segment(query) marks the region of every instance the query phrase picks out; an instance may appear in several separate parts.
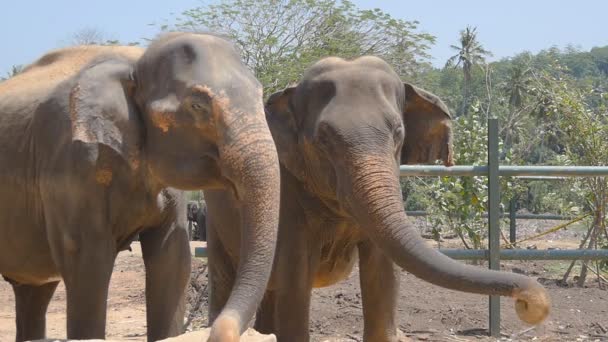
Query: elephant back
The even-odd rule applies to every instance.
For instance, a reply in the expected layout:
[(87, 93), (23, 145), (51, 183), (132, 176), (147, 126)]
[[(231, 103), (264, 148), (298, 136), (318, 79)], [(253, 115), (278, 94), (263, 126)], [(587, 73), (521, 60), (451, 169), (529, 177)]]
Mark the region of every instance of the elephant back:
[(16, 96), (24, 96), (41, 98), (48, 94), (60, 83), (78, 73), (81, 69), (95, 58), (105, 54), (116, 54), (133, 61), (137, 60), (144, 52), (143, 48), (132, 46), (113, 46), (85, 45), (65, 48), (52, 51), (46, 54), (33, 63), (29, 65), (19, 74), (5, 81), (0, 83), (0, 103)]

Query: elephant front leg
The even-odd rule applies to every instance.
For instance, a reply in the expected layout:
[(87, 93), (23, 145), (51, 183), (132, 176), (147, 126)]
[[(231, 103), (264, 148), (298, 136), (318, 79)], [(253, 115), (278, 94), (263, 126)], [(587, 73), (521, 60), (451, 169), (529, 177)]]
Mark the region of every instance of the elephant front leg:
[(146, 270), (146, 308), (148, 341), (154, 341), (178, 335), (183, 332), (185, 312), (185, 292), (190, 277), (191, 261), (187, 229), (178, 225), (172, 225), (168, 227), (151, 228), (143, 232), (140, 237), (144, 262)]
[(52, 297), (59, 282), (53, 282), (38, 286), (19, 284), (11, 282), (15, 296), (16, 316), (16, 342), (44, 339), (46, 334), (46, 320), (45, 318), (48, 305)]
[[(306, 342), (310, 341), (309, 328), (310, 301), (314, 275), (318, 266), (319, 254), (309, 250), (307, 231), (298, 227), (287, 233), (283, 231), (279, 231), (279, 241), (275, 263), (276, 278), (278, 285), (270, 299), (275, 298), (274, 310), (269, 311), (274, 315), (276, 329), (275, 333), (279, 342)], [(271, 303), (265, 303), (267, 307)]]
[(213, 223), (208, 226), (209, 230), (209, 238), (207, 243), (208, 261), (208, 285), (209, 299), (208, 326), (212, 325), (221, 312), (229, 298), (231, 290), (234, 286), (236, 270), (233, 262), (219, 238), (217, 229), (222, 229)]
[(254, 327), (255, 330), (263, 334), (270, 334), (274, 333), (277, 329), (276, 322), (277, 324), (276, 307), (277, 302), (276, 295), (274, 291), (266, 291), (263, 299), (261, 302), (257, 312)]
[(360, 283), (362, 295), (364, 322), (364, 341), (369, 342), (398, 342), (397, 331), (395, 321), (396, 303), (398, 298), (399, 274), (395, 268), (393, 262), (375, 245), (370, 241), (366, 241), (359, 244), (360, 272)]
[(67, 339), (104, 339), (105, 332), (108, 289), (116, 253), (115, 243), (105, 233), (97, 234), (89, 231), (90, 235), (81, 235), (79, 240), (87, 240), (80, 244), (74, 244), (75, 239), (65, 238), (66, 242), (62, 248), (63, 254), (59, 263), (63, 279), (65, 283), (67, 296)]

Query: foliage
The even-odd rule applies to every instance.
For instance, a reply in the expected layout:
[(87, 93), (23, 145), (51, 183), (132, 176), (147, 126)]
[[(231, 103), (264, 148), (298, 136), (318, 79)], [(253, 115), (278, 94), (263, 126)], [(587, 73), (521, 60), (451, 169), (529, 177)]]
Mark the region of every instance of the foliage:
[[(439, 235), (440, 227), (445, 227), (454, 232), (460, 237), (466, 248), (482, 248), (481, 242), (487, 235), (487, 219), (482, 216), (488, 209), (487, 177), (440, 177), (436, 180), (427, 184), (426, 190), (430, 198), (427, 218), (433, 226), (435, 236)], [(454, 160), (457, 165), (487, 165), (487, 121), (478, 104), (471, 107), (472, 111), (469, 116), (461, 116), (454, 121), (454, 134), (457, 138), (454, 144)], [(509, 194), (504, 194), (513, 186), (508, 179), (502, 179), (503, 198), (510, 198)]]
[[(605, 104), (595, 108), (589, 105), (588, 99), (592, 97), (595, 90), (582, 86), (571, 77), (578, 73), (556, 65), (551, 69), (565, 71), (556, 76), (555, 72), (541, 71), (536, 76), (536, 92), (539, 99), (539, 111), (545, 115), (554, 122), (552, 134), (562, 147), (558, 160), (564, 165), (608, 165), (608, 111)], [(589, 227), (589, 234), (588, 241), (582, 241), (590, 248), (608, 244), (608, 232), (606, 228), (608, 219), (606, 214), (608, 207), (608, 177), (577, 178), (574, 183), (587, 212), (592, 213), (592, 221)], [(587, 268), (585, 263), (582, 268), (579, 284), (583, 284)], [(600, 98), (604, 97), (608, 93), (601, 93)]]
[(127, 45), (131, 46), (138, 45), (140, 44), (137, 42), (122, 43), (118, 40), (110, 38), (102, 31), (98, 29), (87, 27), (89, 28), (84, 28), (73, 33), (68, 45)]
[[(429, 45), (434, 43), (435, 38), (429, 34), (417, 32), (418, 22), (396, 19), (378, 9), (370, 10), (357, 9), (350, 1), (315, 0), (225, 0), (218, 3), (194, 8), (184, 12), (175, 25), (177, 29), (195, 31), (212, 31), (226, 36), (236, 43), (242, 54), (244, 62), (252, 69), (265, 88), (265, 93), (270, 94), (300, 80), (305, 69), (320, 58), (328, 56), (351, 58), (363, 55), (377, 55), (389, 62), (401, 76), (413, 76), (418, 69), (427, 62)], [(169, 25), (162, 25), (161, 29), (169, 29)]]
[(186, 191), (186, 199), (189, 201), (195, 201), (199, 202), (204, 201), (204, 196), (203, 191)]
[(1, 82), (15, 76), (23, 71), (24, 66), (22, 65), (13, 65), (10, 71), (6, 73), (6, 76), (2, 77), (0, 77), (0, 82)]

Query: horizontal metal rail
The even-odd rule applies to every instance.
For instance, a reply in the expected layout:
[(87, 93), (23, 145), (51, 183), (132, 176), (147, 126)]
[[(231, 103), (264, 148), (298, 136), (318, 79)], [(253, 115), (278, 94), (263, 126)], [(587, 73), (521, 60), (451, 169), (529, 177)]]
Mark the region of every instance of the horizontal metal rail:
[[(589, 249), (571, 250), (540, 250), (518, 249), (500, 249), (500, 258), (506, 260), (599, 260), (608, 259), (608, 249), (588, 250)], [(474, 250), (452, 249), (439, 249), (439, 251), (453, 259), (462, 260), (487, 260), (489, 257), (489, 250)]]
[(568, 178), (569, 177), (551, 176), (513, 176), (514, 178), (522, 180), (535, 181), (549, 181), (564, 180)]
[[(499, 167), (499, 176), (541, 176), (564, 177), (589, 177), (608, 176), (608, 166), (517, 166), (503, 165)], [(434, 165), (400, 165), (400, 177), (415, 176), (488, 176), (488, 166), (455, 166), (449, 167)]]
[[(521, 219), (544, 220), (568, 220), (574, 218), (574, 216), (568, 216), (552, 214), (516, 214), (515, 217), (517, 219)], [(426, 211), (406, 211), (406, 215), (413, 217), (420, 217), (427, 216), (430, 214)], [(510, 213), (508, 212), (499, 214), (501, 218), (510, 218)], [(489, 213), (482, 213), (482, 217), (487, 218)]]

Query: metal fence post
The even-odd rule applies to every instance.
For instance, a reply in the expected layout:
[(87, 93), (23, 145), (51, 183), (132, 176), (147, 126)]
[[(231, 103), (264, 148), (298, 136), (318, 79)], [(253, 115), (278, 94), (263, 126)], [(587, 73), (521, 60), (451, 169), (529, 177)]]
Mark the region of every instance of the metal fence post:
[(510, 243), (514, 244), (516, 241), (516, 198), (514, 197), (510, 200), (509, 211), (509, 218), (510, 228), (509, 233), (510, 231), (509, 237)]
[[(489, 268), (493, 270), (500, 270), (500, 214), (499, 210), (500, 200), (499, 175), (499, 161), (498, 138), (498, 121), (495, 117), (488, 119), (488, 177), (489, 233), (488, 239), (489, 249)], [(489, 328), (491, 337), (500, 337), (500, 296), (492, 295), (489, 299)]]

